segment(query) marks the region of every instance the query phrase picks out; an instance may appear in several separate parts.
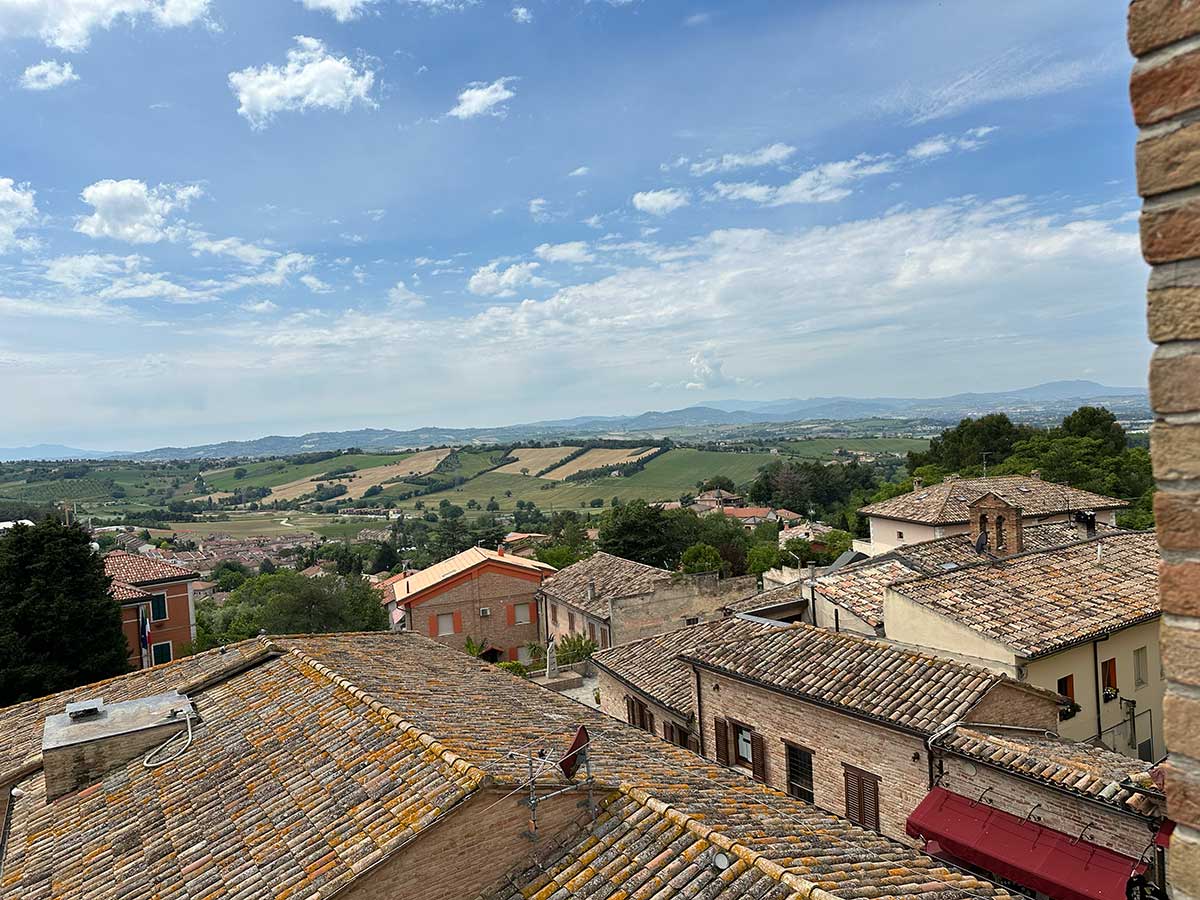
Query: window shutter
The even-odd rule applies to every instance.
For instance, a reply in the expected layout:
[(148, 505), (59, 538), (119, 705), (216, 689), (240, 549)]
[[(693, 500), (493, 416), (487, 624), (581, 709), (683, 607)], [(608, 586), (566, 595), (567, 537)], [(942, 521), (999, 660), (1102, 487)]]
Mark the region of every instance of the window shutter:
[(511, 661), (519, 661), (519, 655), (518, 648), (513, 647), (508, 649), (508, 659)]
[(511, 626), (515, 625), (516, 620), (515, 615), (515, 604), (510, 603), (506, 607), (507, 624)]
[(697, 754), (700, 754), (700, 746), (698, 737), (695, 735), (689, 735), (687, 739), (687, 749)]
[(454, 633), (458, 634), (462, 633), (462, 615), (461, 611), (453, 611), (453, 623)]
[(429, 636), (435, 638), (439, 635), (438, 623), (438, 618), (436, 613), (429, 616)]
[(766, 782), (766, 771), (767, 763), (764, 739), (760, 733), (752, 731), (751, 736), (752, 762), (752, 773), (754, 780), (764, 783)]
[(714, 718), (715, 746), (716, 758), (720, 764), (728, 766), (730, 762), (729, 747), (729, 730), (727, 721), (722, 718)]
[(632, 698), (626, 695), (625, 701), (628, 724), (638, 725), (637, 712)]
[(846, 817), (851, 821), (857, 824), (862, 824), (862, 791), (861, 780), (855, 771), (846, 768), (844, 773), (845, 781), (845, 791)]
[(535, 600), (529, 602), (530, 620), (530, 624), (537, 624), (538, 620), (538, 604)]
[(645, 730), (652, 734), (655, 734), (655, 720), (653, 714), (648, 712), (647, 709), (646, 714)]
[(672, 722), (668, 721), (664, 721), (663, 726), (663, 738), (670, 742), (674, 742), (674, 726)]
[(877, 832), (880, 830), (879, 813), (879, 801), (878, 782), (875, 778), (860, 777), (862, 792), (863, 825)]

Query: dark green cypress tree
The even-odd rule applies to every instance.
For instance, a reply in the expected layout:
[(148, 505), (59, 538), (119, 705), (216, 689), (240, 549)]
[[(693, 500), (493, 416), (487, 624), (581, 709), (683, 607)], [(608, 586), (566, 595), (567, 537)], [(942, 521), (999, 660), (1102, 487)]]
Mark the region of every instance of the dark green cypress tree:
[(33, 526), (19, 525), (0, 535), (0, 707), (124, 673), (128, 667), (128, 645), (122, 629), (121, 608), (109, 593), (110, 579), (106, 576), (102, 556), (91, 549), (91, 536), (79, 525), (66, 526), (49, 519)]

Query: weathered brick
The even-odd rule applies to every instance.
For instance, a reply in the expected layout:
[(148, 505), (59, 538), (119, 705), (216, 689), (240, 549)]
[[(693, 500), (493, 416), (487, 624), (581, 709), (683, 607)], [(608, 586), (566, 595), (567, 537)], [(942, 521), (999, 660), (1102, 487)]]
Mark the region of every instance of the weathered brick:
[(1200, 257), (1200, 200), (1193, 200), (1179, 205), (1143, 211), (1140, 221), (1141, 240), (1143, 255), (1147, 262), (1155, 264)]
[(1169, 814), (1177, 822), (1193, 825), (1200, 823), (1200, 776), (1184, 769), (1182, 765), (1169, 763), (1166, 769), (1166, 790)]
[(1150, 394), (1152, 408), (1159, 413), (1176, 413), (1200, 410), (1200, 353), (1181, 356), (1163, 356), (1160, 351), (1153, 360), (1150, 369)]
[(1200, 887), (1200, 836), (1186, 830), (1177, 828), (1171, 837), (1168, 853), (1167, 867), (1171, 884), (1176, 898), (1196, 897), (1196, 888)]
[(1200, 340), (1200, 287), (1187, 286), (1148, 291), (1148, 330), (1150, 339), (1157, 343), (1173, 340)]
[(1191, 479), (1200, 479), (1200, 424), (1190, 423), (1182, 424), (1157, 423), (1151, 427), (1151, 454), (1155, 477), (1160, 480)]
[(1131, 52), (1137, 56), (1200, 32), (1200, 3), (1195, 0), (1132, 0), (1128, 15), (1128, 41)]
[(1156, 526), (1160, 547), (1169, 550), (1200, 550), (1200, 493), (1160, 491), (1155, 494), (1154, 503)]
[(1192, 51), (1160, 64), (1134, 70), (1130, 84), (1130, 95), (1136, 124), (1143, 126), (1164, 121), (1200, 105), (1200, 51)]
[(1163, 623), (1160, 633), (1162, 657), (1165, 670), (1170, 680), (1200, 686), (1200, 632), (1190, 629)]
[(1200, 123), (1193, 123), (1158, 137), (1141, 141), (1136, 146), (1136, 169), (1139, 192), (1145, 197), (1185, 188), (1200, 182)]
[(1164, 702), (1164, 725), (1166, 742), (1171, 751), (1200, 759), (1200, 699), (1184, 695), (1174, 690), (1168, 690)]
[(1160, 579), (1159, 586), (1163, 612), (1171, 614), (1200, 617), (1200, 563), (1196, 562), (1172, 563), (1162, 562), (1160, 566)]

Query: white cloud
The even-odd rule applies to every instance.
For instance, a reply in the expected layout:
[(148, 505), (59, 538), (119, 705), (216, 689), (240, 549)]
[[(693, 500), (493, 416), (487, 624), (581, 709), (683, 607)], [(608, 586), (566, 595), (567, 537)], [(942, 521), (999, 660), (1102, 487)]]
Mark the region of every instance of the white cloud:
[(256, 129), (265, 128), (279, 112), (319, 109), (347, 111), (357, 103), (374, 107), (370, 94), (376, 75), (365, 62), (357, 63), (346, 56), (338, 57), (330, 54), (322, 40), (304, 36), (295, 36), (296, 46), (288, 51), (286, 64), (281, 67), (268, 63), (259, 68), (251, 67), (229, 74), (228, 81), (239, 102), (238, 112)]
[(400, 280), (389, 290), (388, 297), (389, 302), (395, 307), (410, 309), (425, 305), (425, 298), (407, 286), (404, 281)]
[(515, 81), (515, 76), (504, 76), (491, 83), (475, 82), (467, 86), (458, 96), (456, 106), (449, 110), (448, 115), (464, 120), (484, 115), (489, 115), (503, 117), (508, 111), (502, 104), (516, 95), (508, 86), (509, 83)]
[(581, 264), (593, 262), (595, 258), (589, 248), (587, 243), (582, 241), (575, 241), (556, 244), (543, 243), (535, 248), (534, 253), (542, 260), (553, 263), (560, 262), (576, 264)]
[(44, 275), (47, 281), (96, 300), (106, 301), (117, 300), (157, 299), (188, 303), (212, 299), (220, 293), (219, 285), (208, 284), (197, 287), (184, 286), (159, 273), (143, 271), (143, 267), (148, 261), (145, 257), (137, 255), (88, 254), (59, 257), (46, 261)]
[(743, 383), (744, 379), (729, 377), (723, 372), (723, 362), (717, 357), (715, 348), (707, 346), (698, 350), (690, 357), (689, 362), (692, 369), (692, 381), (685, 383), (685, 389), (696, 391), (709, 390), (734, 386)]
[(365, 214), (374, 221), (379, 222), (386, 216), (386, 209), (372, 209), (366, 210)]
[(313, 274), (304, 274), (298, 280), (313, 293), (320, 294), (324, 294), (333, 292), (334, 288)]
[(587, 166), (580, 166), (568, 173), (568, 177), (581, 177), (590, 174), (590, 168)]
[(993, 126), (984, 126), (969, 130), (963, 135), (958, 137), (940, 134), (922, 141), (910, 148), (906, 155), (911, 158), (921, 160), (935, 158), (954, 151), (968, 151), (976, 149), (984, 145), (983, 138), (998, 129)]
[(83, 292), (89, 290), (98, 284), (111, 282), (115, 278), (126, 276), (136, 272), (145, 259), (136, 255), (123, 256), (90, 253), (80, 255), (56, 257), (45, 262), (45, 279), (78, 292)]
[(167, 222), (167, 215), (177, 209), (186, 209), (191, 202), (203, 193), (197, 185), (160, 185), (151, 189), (143, 181), (128, 179), (119, 181), (106, 179), (88, 186), (82, 192), (81, 199), (95, 209), (91, 215), (78, 217), (74, 230), (94, 238), (110, 238), (131, 243), (153, 243), (178, 236), (178, 230)]
[(743, 168), (760, 167), (775, 165), (785, 162), (796, 152), (796, 148), (783, 143), (776, 142), (748, 153), (740, 154), (724, 154), (720, 157), (703, 160), (691, 164), (689, 170), (694, 177), (715, 173), (732, 171)]
[(86, 49), (95, 30), (112, 28), (122, 17), (131, 23), (148, 16), (157, 25), (165, 28), (186, 26), (202, 20), (208, 11), (208, 0), (6, 0), (0, 4), (0, 38), (37, 38), (64, 51), (77, 52)]
[(241, 307), (245, 311), (257, 314), (264, 314), (272, 312), (278, 309), (277, 304), (266, 299), (255, 301), (249, 301), (242, 304)]
[(528, 206), (529, 214), (535, 221), (540, 223), (549, 221), (551, 217), (548, 210), (548, 202), (543, 198), (540, 197), (531, 199)]
[(306, 9), (317, 11), (323, 11), (331, 13), (338, 22), (344, 23), (358, 18), (366, 8), (375, 2), (375, 0), (301, 0)]
[(277, 287), (285, 285), (292, 276), (310, 270), (314, 262), (313, 257), (297, 252), (290, 252), (275, 258), (270, 268), (265, 271), (253, 274), (237, 276), (228, 282), (228, 287), (233, 288), (252, 286), (270, 286)]
[(707, 24), (711, 21), (712, 17), (711, 13), (705, 12), (690, 14), (683, 20), (686, 27), (696, 27)]
[(13, 248), (28, 250), (36, 246), (36, 239), (29, 237), (18, 237), (18, 232), (29, 228), (35, 224), (38, 216), (35, 199), (35, 192), (28, 185), (15, 183), (12, 178), (0, 177), (0, 254), (7, 253)]
[(673, 188), (656, 190), (636, 193), (632, 199), (633, 206), (640, 211), (657, 216), (664, 216), (690, 204), (688, 192)]
[(501, 261), (493, 261), (477, 270), (468, 281), (468, 290), (473, 294), (487, 296), (507, 297), (514, 296), (518, 288), (528, 286), (538, 286), (548, 283), (534, 274), (541, 264), (535, 262), (518, 263), (501, 269)]
[(520, 24), (530, 24), (533, 20), (532, 14), (527, 7), (520, 6), (516, 6), (511, 9), (510, 15), (513, 20)]
[(250, 265), (258, 266), (279, 255), (277, 252), (243, 241), (238, 238), (211, 239), (207, 236), (196, 236), (190, 245), (194, 254), (198, 255), (202, 253), (228, 256)]
[(79, 80), (70, 62), (64, 63), (51, 60), (44, 60), (39, 63), (31, 65), (24, 70), (20, 80), (20, 85), (23, 89), (33, 91), (42, 91), (51, 90), (72, 82)]

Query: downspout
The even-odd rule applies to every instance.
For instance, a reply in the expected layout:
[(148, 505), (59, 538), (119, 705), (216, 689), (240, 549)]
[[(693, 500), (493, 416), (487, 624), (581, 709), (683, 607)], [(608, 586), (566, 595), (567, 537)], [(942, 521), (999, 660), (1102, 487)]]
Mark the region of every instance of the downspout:
[(1093, 658), (1093, 673), (1095, 694), (1096, 712), (1096, 734), (1098, 740), (1103, 733), (1102, 720), (1102, 695), (1101, 678), (1099, 669), (1098, 650), (1098, 641), (1092, 640)]
[(839, 607), (834, 606), (835, 633), (840, 633), (840, 624)]
[(702, 710), (701, 675), (699, 668), (693, 666), (695, 678), (696, 696), (696, 709), (698, 733), (700, 752), (701, 757), (706, 758), (704, 732), (704, 722)]

